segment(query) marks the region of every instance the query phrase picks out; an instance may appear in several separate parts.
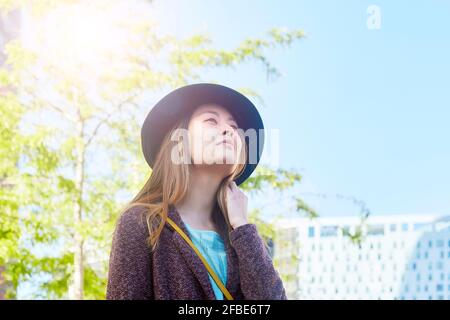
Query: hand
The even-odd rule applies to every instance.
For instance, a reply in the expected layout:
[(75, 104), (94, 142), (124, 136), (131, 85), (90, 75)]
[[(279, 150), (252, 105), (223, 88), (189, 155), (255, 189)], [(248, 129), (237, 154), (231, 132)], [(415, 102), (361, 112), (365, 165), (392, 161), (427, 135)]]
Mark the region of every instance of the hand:
[(240, 189), (238, 187), (234, 181), (229, 183), (227, 189), (226, 198), (226, 202), (228, 214), (228, 218), (231, 226), (234, 229), (244, 224), (248, 224), (247, 213), (247, 197), (244, 192)]

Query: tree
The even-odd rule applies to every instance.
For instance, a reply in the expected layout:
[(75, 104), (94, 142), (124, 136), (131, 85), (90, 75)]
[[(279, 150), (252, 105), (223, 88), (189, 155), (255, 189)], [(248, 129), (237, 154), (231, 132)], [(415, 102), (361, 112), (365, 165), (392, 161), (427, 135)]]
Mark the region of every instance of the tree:
[[(145, 1), (61, 1), (48, 1), (37, 2), (31, 1), (1, 1), (2, 10), (20, 9), (31, 28), (27, 31), (29, 36), (10, 41), (5, 47), (7, 59), (1, 74), (2, 84), (15, 89), (2, 96), (0, 111), (6, 122), (2, 123), (2, 183), (7, 183), (10, 187), (0, 189), (2, 202), (0, 243), (3, 250), (1, 264), (5, 265), (5, 276), (13, 285), (8, 297), (14, 297), (14, 291), (20, 282), (33, 277), (40, 289), (40, 297), (49, 298), (71, 297), (77, 299), (104, 298), (108, 256), (114, 224), (123, 202), (136, 192), (151, 172), (145, 168), (138, 138), (139, 120), (147, 111), (152, 93), (203, 79), (202, 72), (207, 68), (233, 67), (252, 61), (260, 62), (269, 78), (280, 74), (266, 56), (266, 51), (281, 46), (287, 47), (304, 36), (301, 30), (271, 29), (263, 38), (245, 39), (235, 49), (227, 50), (214, 48), (211, 38), (204, 34), (196, 34), (182, 39), (158, 33), (154, 23), (141, 8), (149, 4)], [(259, 167), (254, 176), (242, 186), (248, 190), (256, 190), (266, 184), (280, 190), (288, 188), (301, 179), (296, 172), (277, 172), (268, 168)], [(124, 14), (125, 5), (131, 12), (133, 19)], [(241, 92), (252, 93), (251, 88), (241, 88)]]

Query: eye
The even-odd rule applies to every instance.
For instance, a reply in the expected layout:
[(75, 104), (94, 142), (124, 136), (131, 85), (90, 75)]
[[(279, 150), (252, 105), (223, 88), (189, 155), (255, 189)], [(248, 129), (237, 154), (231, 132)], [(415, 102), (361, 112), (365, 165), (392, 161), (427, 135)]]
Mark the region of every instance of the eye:
[(217, 124), (217, 121), (213, 118), (209, 118), (204, 121), (209, 121), (214, 123)]
[(235, 125), (231, 125), (231, 127), (235, 130), (237, 130), (237, 126)]

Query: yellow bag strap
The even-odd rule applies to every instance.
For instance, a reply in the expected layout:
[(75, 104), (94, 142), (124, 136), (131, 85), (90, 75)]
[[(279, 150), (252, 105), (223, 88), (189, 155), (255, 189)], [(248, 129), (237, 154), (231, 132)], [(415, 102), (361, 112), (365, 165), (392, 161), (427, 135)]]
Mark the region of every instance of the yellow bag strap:
[(190, 239), (176, 224), (173, 220), (168, 217), (167, 216), (167, 221), (184, 239), (192, 248), (196, 253), (199, 257), (205, 266), (209, 273), (216, 283), (228, 301), (229, 300), (234, 300), (230, 293), (216, 274), (206, 260), (195, 246)]

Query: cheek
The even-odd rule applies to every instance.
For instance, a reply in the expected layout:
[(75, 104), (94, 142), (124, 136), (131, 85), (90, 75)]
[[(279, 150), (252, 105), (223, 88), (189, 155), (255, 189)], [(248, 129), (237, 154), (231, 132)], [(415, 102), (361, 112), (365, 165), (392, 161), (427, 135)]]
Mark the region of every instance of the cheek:
[(245, 144), (241, 141), (239, 141), (238, 144), (237, 152), (236, 154), (237, 160), (239, 164), (244, 164), (246, 159), (245, 158), (245, 151), (244, 153), (245, 148)]
[(234, 142), (236, 146), (236, 153), (238, 156), (242, 152), (243, 144), (243, 140), (241, 139), (245, 139), (243, 137), (239, 137), (239, 136), (237, 133), (234, 140)]
[(192, 156), (196, 159), (201, 159), (202, 155), (208, 154), (208, 150), (215, 146), (213, 144), (216, 133), (215, 130), (203, 125), (200, 123), (193, 122), (189, 127), (189, 146)]

